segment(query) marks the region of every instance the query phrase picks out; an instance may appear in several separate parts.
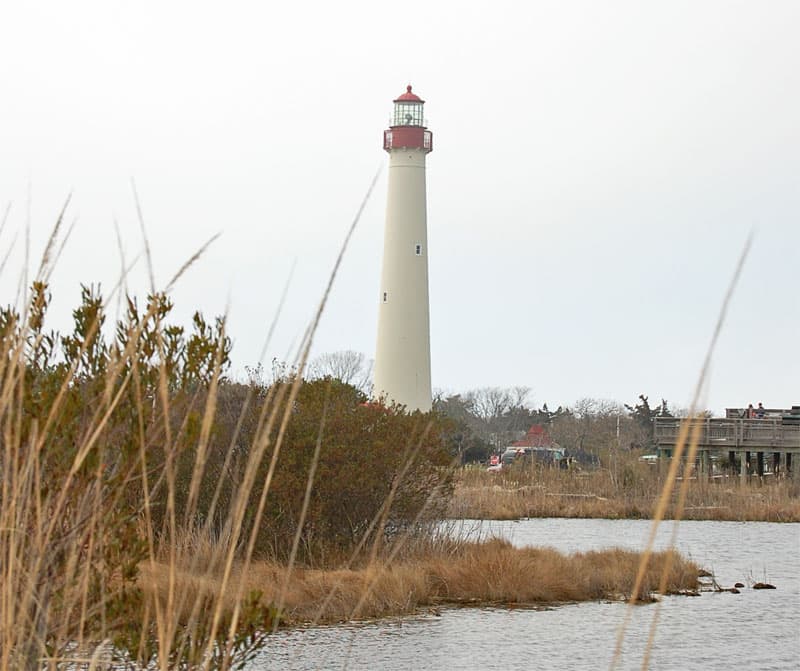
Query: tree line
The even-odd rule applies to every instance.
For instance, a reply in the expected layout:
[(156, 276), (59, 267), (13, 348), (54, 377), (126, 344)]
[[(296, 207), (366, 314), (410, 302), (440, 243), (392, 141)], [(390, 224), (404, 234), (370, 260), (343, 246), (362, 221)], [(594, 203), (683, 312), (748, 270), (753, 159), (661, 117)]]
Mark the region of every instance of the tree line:
[[(569, 406), (560, 406), (552, 411), (545, 402), (538, 408), (531, 400), (531, 388), (524, 386), (509, 387), (481, 387), (461, 393), (436, 393), (433, 405), (434, 411), (450, 420), (453, 427), (448, 437), (451, 454), (458, 456), (462, 463), (483, 462), (521, 438), (532, 425), (542, 425), (551, 437), (567, 454), (587, 463), (597, 461), (610, 450), (653, 450), (653, 418), (681, 414), (682, 410), (671, 409), (665, 399), (652, 406), (648, 395), (642, 394), (630, 404), (594, 398), (581, 398)], [(313, 360), (308, 372), (310, 378), (329, 376), (356, 386), (367, 395), (370, 391), (371, 363), (363, 354), (349, 350), (322, 354)]]

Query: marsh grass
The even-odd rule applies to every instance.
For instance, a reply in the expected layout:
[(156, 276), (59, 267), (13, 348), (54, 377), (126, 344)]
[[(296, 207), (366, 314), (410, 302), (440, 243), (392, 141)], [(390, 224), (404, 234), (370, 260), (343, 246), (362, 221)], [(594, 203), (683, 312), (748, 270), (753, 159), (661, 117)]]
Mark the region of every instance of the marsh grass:
[[(528, 517), (546, 517), (632, 519), (652, 519), (662, 492), (665, 476), (656, 466), (638, 462), (636, 455), (622, 457), (616, 474), (608, 469), (566, 471), (548, 468), (525, 467), (511, 468), (505, 473), (491, 473), (480, 467), (467, 466), (459, 470), (448, 514), (454, 518), (487, 519), (516, 519)], [(738, 477), (706, 478), (687, 473), (687, 489), (682, 518), (691, 520), (800, 522), (800, 483), (791, 478), (753, 477), (743, 487)], [(676, 518), (679, 491), (671, 489), (666, 500), (665, 518)]]
[[(290, 574), (283, 564), (254, 562), (246, 572), (235, 572), (235, 581), (241, 582), (243, 591), (261, 590), (266, 601), (275, 601), (283, 590), (284, 611), (280, 616), (285, 625), (328, 623), (413, 613), (425, 608), (444, 605), (506, 605), (539, 606), (590, 600), (627, 600), (632, 596), (640, 553), (617, 549), (566, 555), (550, 548), (515, 548), (506, 540), (491, 539), (481, 542), (439, 542), (435, 548), (429, 545), (415, 557), (410, 553), (401, 560), (390, 562), (381, 560), (350, 569), (324, 570), (295, 568)], [(699, 568), (690, 562), (665, 552), (653, 555), (637, 600), (646, 601), (657, 590), (668, 560), (671, 565), (667, 574), (666, 594), (697, 590)], [(179, 580), (185, 590), (213, 594), (217, 589), (212, 575), (199, 580), (192, 573), (181, 573)], [(157, 566), (142, 574), (143, 584), (155, 594), (165, 592), (167, 567)], [(319, 603), (327, 603), (321, 613)]]

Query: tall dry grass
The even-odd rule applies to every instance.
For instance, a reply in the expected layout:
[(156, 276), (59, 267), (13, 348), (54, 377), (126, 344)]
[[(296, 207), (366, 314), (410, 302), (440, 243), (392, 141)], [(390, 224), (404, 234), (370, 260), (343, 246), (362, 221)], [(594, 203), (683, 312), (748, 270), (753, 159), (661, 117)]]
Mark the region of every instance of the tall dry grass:
[[(76, 316), (76, 331), (61, 339), (67, 359), (55, 361), (56, 339), (42, 330), (40, 322), (47, 302), (46, 285), (39, 281), (21, 314), (3, 311), (0, 359), (0, 474), (2, 481), (0, 508), (0, 669), (53, 668), (90, 659), (99, 651), (138, 666), (223, 668), (248, 655), (258, 641), (258, 634), (235, 637), (243, 628), (269, 625), (271, 610), (238, 593), (234, 610), (224, 611), (220, 594), (228, 594), (225, 578), (242, 543), (244, 508), (256, 483), (245, 482), (227, 516), (228, 543), (217, 546), (222, 575), (218, 595), (198, 595), (177, 589), (178, 538), (194, 515), (193, 491), (202, 466), (226, 341), (223, 325), (219, 333), (191, 341), (206, 346), (205, 356), (185, 359), (203, 366), (208, 375), (204, 383), (192, 372), (190, 385), (202, 385), (208, 395), (199, 409), (191, 391), (175, 389), (175, 361), (166, 350), (170, 334), (160, 320), (165, 302), (155, 297), (144, 311), (119, 324), (117, 342), (106, 348), (101, 338), (102, 300), (87, 291)], [(196, 475), (190, 482), (189, 505), (183, 510), (176, 509), (176, 461), (187, 445), (189, 421), (200, 414), (193, 440), (196, 447)], [(139, 565), (153, 565), (164, 556), (169, 568), (163, 598), (153, 598), (137, 585)], [(265, 412), (259, 437), (265, 449), (272, 425), (281, 417)], [(255, 455), (245, 468), (245, 475), (256, 471)], [(291, 394), (291, 386), (283, 385), (275, 394)], [(200, 578), (209, 568), (198, 565), (193, 568)]]
[[(617, 472), (609, 469), (567, 471), (549, 468), (519, 466), (502, 473), (491, 473), (480, 467), (468, 466), (459, 470), (448, 514), (455, 518), (494, 519), (516, 519), (528, 517), (608, 518), (652, 519), (665, 482), (665, 473), (653, 465), (638, 462), (636, 456), (622, 457)], [(705, 520), (800, 522), (800, 482), (790, 478), (752, 478), (743, 486), (738, 477), (710, 478), (687, 473), (687, 490), (682, 519)], [(666, 517), (673, 520), (677, 514), (678, 491), (671, 490), (667, 495)]]
[[(285, 624), (326, 623), (412, 613), (426, 607), (442, 605), (541, 605), (602, 599), (631, 599), (640, 553), (617, 549), (566, 555), (550, 548), (515, 548), (506, 540), (491, 539), (483, 542), (441, 542), (393, 562), (380, 560), (355, 568), (333, 570), (287, 569), (285, 565), (255, 562), (245, 571), (237, 571), (234, 579), (244, 592), (260, 590), (266, 602), (275, 602), (283, 592), (284, 611), (280, 617)], [(638, 601), (647, 600), (658, 588), (669, 559), (665, 593), (672, 593), (697, 590), (699, 567), (671, 553), (657, 553), (653, 558), (638, 593)], [(147, 590), (160, 595), (166, 590), (167, 566), (148, 567), (142, 578)], [(217, 586), (213, 578), (198, 579), (191, 571), (181, 571), (179, 581), (192, 591), (215, 593)]]
[[(275, 608), (234, 578), (239, 573), (246, 574), (295, 399), (303, 378), (299, 375), (271, 386), (261, 408), (245, 459), (239, 458), (237, 486), (221, 512), (220, 481), (203, 524), (196, 512), (205, 469), (221, 378), (230, 345), (222, 319), (210, 326), (198, 315), (192, 335), (164, 322), (171, 305), (166, 293), (206, 248), (189, 258), (161, 293), (155, 289), (146, 235), (145, 241), (152, 293), (143, 311), (129, 298), (127, 315), (118, 322), (112, 343), (102, 338), (106, 307), (124, 284), (124, 276), (106, 299), (86, 287), (72, 335), (62, 336), (45, 330), (44, 321), (49, 299), (48, 283), (58, 251), (63, 210), (44, 252), (31, 289), (17, 306), (0, 310), (0, 670), (107, 664), (144, 668), (227, 669), (245, 662), (274, 624)], [(378, 178), (376, 174), (352, 223), (315, 316), (302, 341), (294, 368), (303, 371), (317, 326), (348, 241)], [(188, 482), (180, 481), (178, 464), (190, 444), (192, 460)], [(238, 427), (231, 440), (223, 469), (235, 462)], [(139, 575), (151, 575), (159, 568), (159, 590), (149, 589)], [(221, 520), (221, 533), (214, 539), (210, 520)], [(209, 540), (205, 553), (195, 553), (198, 539)], [(266, 457), (269, 462), (265, 479), (256, 478)]]

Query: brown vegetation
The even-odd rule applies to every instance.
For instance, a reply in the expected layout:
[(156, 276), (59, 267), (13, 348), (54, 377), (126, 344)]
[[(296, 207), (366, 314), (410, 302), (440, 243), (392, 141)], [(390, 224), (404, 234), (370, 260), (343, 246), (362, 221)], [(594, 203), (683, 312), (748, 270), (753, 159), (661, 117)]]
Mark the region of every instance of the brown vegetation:
[[(486, 472), (483, 468), (471, 466), (460, 469), (449, 511), (450, 517), (481, 519), (516, 519), (528, 517), (617, 518), (652, 519), (663, 485), (663, 479), (657, 466), (638, 462), (634, 453), (612, 467), (593, 470), (564, 470), (521, 465), (499, 473)], [(701, 476), (691, 480), (682, 519), (787, 522), (800, 522), (800, 483), (791, 479), (753, 478), (743, 487), (737, 477), (707, 479)], [(666, 518), (673, 518), (678, 490), (671, 492)]]
[[(386, 544), (439, 516), (451, 485), (441, 418), (363, 404), (366, 398), (351, 386), (328, 379), (307, 381), (293, 371), (262, 384), (238, 385), (225, 379), (230, 343), (221, 318), (210, 324), (196, 313), (191, 330), (167, 323), (173, 305), (165, 294), (152, 295), (142, 309), (131, 298), (113, 333), (103, 329), (107, 305), (97, 291), (85, 287), (70, 334), (53, 333), (43, 327), (50, 297), (46, 282), (36, 281), (24, 309), (0, 308), (0, 548), (0, 669), (55, 667), (97, 654), (103, 640), (133, 667), (226, 669), (243, 662), (256, 650), (273, 623), (277, 607), (235, 582), (234, 565), (243, 571), (254, 558), (317, 566), (373, 556)], [(162, 566), (166, 582), (157, 599), (143, 588), (139, 572)], [(214, 561), (206, 566), (201, 553), (190, 553), (192, 564), (177, 565), (184, 548), (196, 547), (191, 538), (207, 538)], [(182, 589), (179, 577), (187, 571), (204, 589)], [(311, 342), (307, 340), (295, 370), (302, 370)]]
[[(284, 602), (280, 618), (283, 624), (334, 622), (407, 614), (438, 605), (464, 605), (510, 604), (531, 606), (602, 599), (627, 599), (631, 597), (641, 553), (616, 549), (567, 555), (550, 548), (515, 548), (506, 540), (492, 539), (481, 543), (441, 542), (435, 549), (430, 546), (417, 557), (414, 552), (394, 563), (380, 560), (355, 569), (322, 570), (296, 569), (289, 574), (283, 564), (260, 562), (252, 564), (245, 572), (237, 571), (232, 584), (240, 585), (245, 593), (259, 593), (264, 606)], [(644, 602), (657, 590), (662, 571), (670, 563), (665, 592), (672, 593), (697, 590), (699, 567), (674, 554), (656, 553), (651, 559), (639, 596)], [(179, 570), (176, 591), (192, 593), (191, 604), (200, 595), (217, 593), (218, 581), (214, 572), (202, 577), (188, 570)], [(163, 564), (143, 570), (141, 582), (148, 594), (163, 596), (167, 592), (168, 570)], [(231, 598), (225, 606), (231, 610), (235, 604)]]

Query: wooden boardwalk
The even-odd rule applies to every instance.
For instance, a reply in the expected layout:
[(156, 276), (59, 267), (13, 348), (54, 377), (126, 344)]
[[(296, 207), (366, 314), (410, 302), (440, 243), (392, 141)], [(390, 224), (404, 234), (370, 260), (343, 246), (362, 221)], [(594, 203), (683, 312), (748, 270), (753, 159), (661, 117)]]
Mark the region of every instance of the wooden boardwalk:
[(667, 417), (655, 418), (654, 433), (660, 456), (671, 457), (678, 437), (682, 421), (691, 421), (694, 426), (700, 425), (700, 434), (698, 444), (698, 464), (700, 472), (713, 472), (712, 462), (725, 461), (730, 470), (737, 468), (743, 477), (752, 474), (763, 475), (767, 472), (775, 474), (791, 474), (793, 455), (800, 453), (800, 422), (791, 419), (777, 417), (757, 419), (719, 418), (701, 418), (690, 420)]
[[(702, 425), (698, 447), (702, 449), (770, 451), (775, 449), (796, 452), (800, 452), (800, 423), (787, 423), (780, 418), (750, 419), (731, 419), (708, 418), (691, 420)], [(674, 446), (682, 419), (667, 417), (655, 418), (655, 439), (660, 446)]]

